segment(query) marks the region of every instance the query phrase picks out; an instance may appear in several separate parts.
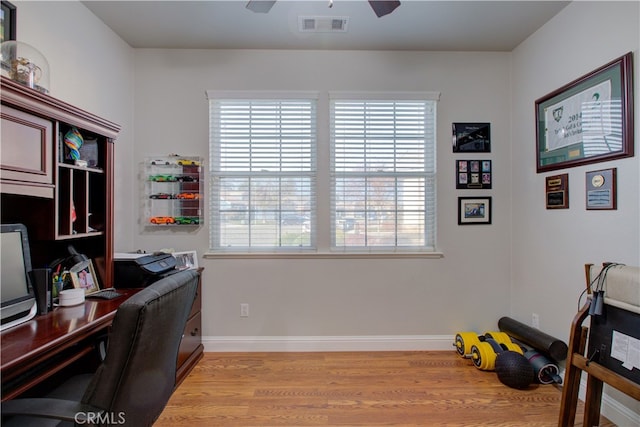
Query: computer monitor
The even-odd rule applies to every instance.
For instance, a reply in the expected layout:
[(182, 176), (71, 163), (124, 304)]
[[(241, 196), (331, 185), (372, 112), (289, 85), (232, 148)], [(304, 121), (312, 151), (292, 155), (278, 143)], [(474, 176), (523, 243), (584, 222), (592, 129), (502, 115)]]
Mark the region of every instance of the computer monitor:
[(32, 269), (27, 229), (23, 224), (0, 224), (0, 331), (32, 319), (36, 315), (37, 306), (29, 273)]

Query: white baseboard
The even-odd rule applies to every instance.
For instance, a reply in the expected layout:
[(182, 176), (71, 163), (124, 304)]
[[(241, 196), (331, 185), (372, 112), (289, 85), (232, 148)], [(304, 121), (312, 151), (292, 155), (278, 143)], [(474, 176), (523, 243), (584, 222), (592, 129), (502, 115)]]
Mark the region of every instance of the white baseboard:
[(420, 335), (409, 335), (407, 336), (261, 336), (208, 336), (202, 337), (205, 352), (283, 352), (344, 351), (424, 351), (429, 350), (434, 351), (453, 350), (454, 337), (447, 335), (424, 336)]

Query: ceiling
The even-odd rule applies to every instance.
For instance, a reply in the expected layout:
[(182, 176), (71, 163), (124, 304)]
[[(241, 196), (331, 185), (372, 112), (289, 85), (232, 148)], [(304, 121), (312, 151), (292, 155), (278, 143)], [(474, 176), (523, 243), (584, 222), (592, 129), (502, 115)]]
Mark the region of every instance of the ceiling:
[[(333, 0), (333, 6), (329, 8), (329, 0), (278, 0), (267, 14), (253, 12), (246, 8), (247, 0), (215, 1), (90, 1), (83, 2), (92, 12), (133, 48), (224, 49), (321, 49), (344, 50), (417, 50), (440, 51), (511, 51), (567, 5), (569, 1), (436, 1), (401, 0), (401, 5), (389, 15), (378, 18), (366, 0)], [(300, 32), (298, 22), (300, 16), (347, 17), (346, 32)]]

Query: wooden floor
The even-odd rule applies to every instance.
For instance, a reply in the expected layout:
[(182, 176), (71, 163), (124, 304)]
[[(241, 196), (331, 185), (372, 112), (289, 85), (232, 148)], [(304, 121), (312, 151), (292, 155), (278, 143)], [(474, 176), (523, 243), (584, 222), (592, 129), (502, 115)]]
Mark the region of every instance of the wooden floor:
[[(495, 373), (481, 371), (452, 352), (338, 352), (316, 353), (207, 353), (194, 370), (173, 395), (155, 427), (246, 426), (483, 426), (556, 426), (560, 405), (561, 391), (553, 385), (535, 385), (525, 390), (512, 389), (502, 384)], [(583, 408), (579, 406), (578, 411), (580, 420)], [(602, 426), (614, 425), (603, 420)]]

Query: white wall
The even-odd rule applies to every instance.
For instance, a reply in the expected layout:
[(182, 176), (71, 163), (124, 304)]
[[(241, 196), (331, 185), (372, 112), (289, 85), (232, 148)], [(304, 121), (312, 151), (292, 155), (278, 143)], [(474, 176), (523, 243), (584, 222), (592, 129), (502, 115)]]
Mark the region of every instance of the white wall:
[[(511, 304), (512, 316), (528, 324), (534, 312), (539, 314), (541, 328), (552, 335), (568, 340), (569, 326), (578, 306), (578, 297), (585, 287), (583, 264), (589, 262), (617, 261), (631, 265), (640, 265), (640, 120), (640, 98), (638, 89), (640, 80), (639, 46), (640, 36), (640, 2), (573, 2), (513, 52), (512, 123), (512, 205)], [(535, 100), (630, 51), (634, 53), (635, 119), (635, 157), (540, 174), (536, 173), (534, 106)], [(585, 171), (617, 167), (618, 191), (618, 209), (614, 211), (585, 211)], [(545, 176), (568, 172), (570, 188), (570, 208), (566, 210), (546, 210), (544, 203)], [(640, 413), (640, 402), (623, 399), (636, 413)], [(627, 420), (619, 425), (629, 425)]]
[[(177, 153), (208, 157), (208, 106), (204, 91), (209, 89), (316, 90), (325, 95), (330, 90), (402, 90), (441, 91), (441, 100), (438, 107), (438, 247), (444, 254), (444, 259), (249, 259), (199, 260), (204, 267), (203, 332), (204, 336), (328, 336), (439, 335), (470, 329), (481, 331), (496, 328), (498, 318), (509, 313), (510, 208), (510, 53), (451, 53), (339, 51), (165, 50), (136, 50), (135, 114), (136, 122), (134, 158), (141, 163), (146, 156)], [(450, 134), (451, 122), (484, 121), (492, 123), (492, 153), (472, 156), (452, 155)], [(178, 250), (196, 249), (201, 256), (208, 248), (208, 225), (193, 233), (148, 231), (141, 225), (134, 247), (149, 250), (170, 246)], [(493, 160), (494, 188), (486, 191), (455, 191), (454, 159), (479, 158)], [(493, 196), (493, 225), (457, 226), (457, 196), (481, 194)], [(324, 97), (320, 105), (320, 123), (327, 124), (328, 108)], [(250, 303), (250, 318), (239, 318), (239, 303)], [(326, 129), (320, 139), (321, 155), (328, 156)]]
[[(640, 264), (640, 171), (638, 116), (640, 109), (638, 90), (639, 2), (576, 2), (566, 8), (513, 52), (512, 131), (512, 199), (513, 219), (511, 264), (513, 271), (511, 282), (511, 309), (514, 317), (526, 322), (530, 321), (532, 311), (539, 314), (542, 328), (552, 334), (567, 339), (571, 320), (577, 309), (578, 297), (585, 285), (583, 266), (586, 262), (616, 261), (633, 265)], [(536, 174), (534, 100), (632, 50), (635, 57), (635, 157), (545, 173)], [(617, 167), (618, 183), (618, 209), (611, 211), (586, 211), (585, 206), (585, 171)], [(566, 210), (546, 210), (544, 200), (545, 176), (569, 172), (570, 208)], [(578, 25), (592, 21), (600, 25)]]
[(127, 189), (136, 178), (133, 172), (132, 150), (133, 144), (133, 97), (134, 70), (133, 50), (117, 36), (83, 5), (75, 1), (11, 1), (17, 8), (17, 39), (30, 44), (40, 50), (47, 59), (50, 67), (50, 95), (119, 124), (122, 129), (116, 144), (115, 181), (115, 248), (130, 248), (133, 244), (134, 223), (129, 219), (136, 217), (135, 205), (128, 198), (134, 196)]

